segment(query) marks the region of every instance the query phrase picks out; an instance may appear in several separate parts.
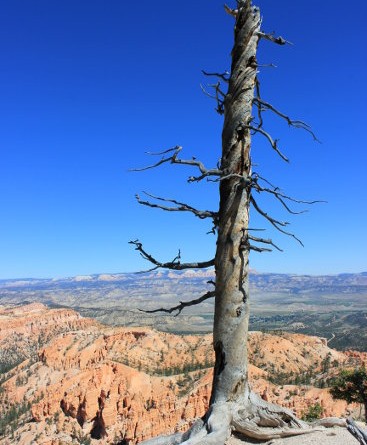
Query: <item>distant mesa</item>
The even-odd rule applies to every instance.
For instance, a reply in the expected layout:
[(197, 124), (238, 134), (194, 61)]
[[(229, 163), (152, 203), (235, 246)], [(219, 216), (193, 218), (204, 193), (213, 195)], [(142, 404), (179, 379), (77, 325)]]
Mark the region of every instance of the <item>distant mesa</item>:
[(75, 276), (73, 279), (73, 281), (79, 282), (82, 281), (92, 281), (93, 279), (93, 277), (89, 275), (78, 275), (80, 276)]
[(124, 277), (120, 274), (99, 274), (97, 278), (98, 281), (113, 281), (122, 280), (123, 278)]

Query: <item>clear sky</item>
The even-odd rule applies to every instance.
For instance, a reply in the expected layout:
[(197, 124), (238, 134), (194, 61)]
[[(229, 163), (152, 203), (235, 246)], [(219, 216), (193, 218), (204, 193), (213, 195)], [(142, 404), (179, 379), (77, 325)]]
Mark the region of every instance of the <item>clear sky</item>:
[[(223, 12), (223, 1), (209, 0), (173, 2), (168, 0), (131, 2), (120, 0), (4, 0), (1, 4), (0, 27), (0, 148), (1, 152), (0, 193), (0, 278), (31, 277), (57, 277), (96, 273), (133, 271), (148, 267), (127, 242), (138, 237), (155, 256), (165, 261), (172, 259), (180, 247), (184, 260), (204, 260), (213, 257), (215, 237), (206, 234), (211, 225), (192, 216), (171, 214), (139, 206), (133, 195), (144, 190), (166, 197), (184, 200), (203, 208), (217, 209), (217, 184), (186, 184), (186, 178), (194, 172), (181, 166), (167, 166), (143, 173), (129, 173), (127, 169), (151, 163), (143, 152), (162, 150), (178, 144), (184, 146), (183, 157), (195, 156), (214, 167), (220, 155), (221, 117), (214, 112), (215, 103), (201, 93), (200, 83), (209, 83), (200, 70), (223, 71), (230, 67), (233, 19)], [(322, 144), (314, 143), (308, 134), (288, 127), (280, 120), (269, 117), (267, 126), (292, 161), (285, 165), (258, 136), (253, 142), (253, 155), (257, 170), (291, 194), (301, 199), (326, 199), (328, 203), (313, 206), (307, 214), (290, 218), (293, 231), (304, 241), (304, 248), (286, 237), (270, 231), (275, 241), (285, 249), (284, 253), (252, 254), (251, 267), (259, 271), (320, 274), (367, 271), (366, 214), (366, 42), (365, 26), (367, 6), (366, 0), (356, 0), (350, 4), (333, 0), (259, 0), (265, 31), (274, 31), (293, 42), (293, 46), (279, 47), (269, 42), (260, 42), (259, 63), (274, 63), (278, 68), (262, 68), (260, 75), (263, 97), (295, 118), (301, 118), (312, 125)], [(290, 219), (277, 204), (265, 203), (273, 214), (283, 219)], [(268, 224), (259, 220), (253, 212), (252, 226), (268, 228)]]

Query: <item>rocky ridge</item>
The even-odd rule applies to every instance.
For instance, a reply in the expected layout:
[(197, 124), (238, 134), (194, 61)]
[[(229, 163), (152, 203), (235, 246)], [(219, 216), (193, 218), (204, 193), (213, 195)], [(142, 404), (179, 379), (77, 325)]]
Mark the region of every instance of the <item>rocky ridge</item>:
[(81, 317), (78, 313), (73, 310), (64, 309), (60, 310), (56, 309), (50, 310), (44, 305), (40, 303), (34, 303), (26, 305), (16, 306), (6, 308), (0, 306), (0, 374), (27, 359), (36, 359), (39, 348), (46, 344), (53, 338), (61, 333), (76, 330), (80, 330), (97, 325), (94, 321)]

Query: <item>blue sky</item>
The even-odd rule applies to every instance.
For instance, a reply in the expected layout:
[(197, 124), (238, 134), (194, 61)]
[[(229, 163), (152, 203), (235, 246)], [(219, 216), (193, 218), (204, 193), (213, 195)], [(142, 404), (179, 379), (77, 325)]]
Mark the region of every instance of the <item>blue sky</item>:
[[(143, 173), (130, 173), (127, 169), (151, 163), (143, 152), (162, 150), (178, 144), (184, 146), (183, 157), (195, 156), (214, 167), (220, 155), (221, 117), (214, 112), (215, 103), (201, 93), (200, 83), (209, 83), (200, 70), (224, 71), (230, 66), (233, 20), (223, 12), (222, 2), (215, 0), (172, 2), (167, 0), (130, 2), (114, 0), (4, 0), (0, 20), (0, 123), (1, 170), (0, 175), (0, 278), (69, 276), (80, 274), (132, 271), (148, 267), (127, 242), (138, 237), (160, 260), (172, 259), (180, 247), (184, 260), (205, 260), (213, 256), (215, 244), (214, 235), (205, 235), (211, 226), (189, 215), (168, 214), (138, 206), (133, 195), (144, 190), (166, 197), (180, 199), (204, 208), (217, 209), (217, 185), (205, 183), (187, 185), (186, 178), (193, 172), (181, 166), (165, 167)], [(305, 248), (270, 229), (269, 234), (286, 251), (267, 254), (252, 254), (251, 267), (259, 271), (320, 274), (366, 271), (366, 113), (365, 0), (356, 0), (351, 6), (336, 1), (292, 0), (258, 1), (263, 17), (263, 30), (276, 32), (293, 42), (293, 46), (281, 47), (261, 41), (258, 60), (262, 63), (274, 63), (278, 68), (261, 68), (262, 97), (296, 118), (301, 118), (312, 125), (322, 144), (314, 143), (307, 133), (290, 128), (282, 121), (269, 116), (267, 126), (292, 161), (289, 165), (283, 163), (260, 138), (253, 140), (253, 155), (257, 170), (291, 194), (301, 199), (326, 199), (328, 203), (313, 206), (307, 214), (289, 218), (276, 203), (263, 202), (274, 215), (292, 222), (291, 229), (303, 240)], [(251, 226), (270, 228), (253, 214)]]

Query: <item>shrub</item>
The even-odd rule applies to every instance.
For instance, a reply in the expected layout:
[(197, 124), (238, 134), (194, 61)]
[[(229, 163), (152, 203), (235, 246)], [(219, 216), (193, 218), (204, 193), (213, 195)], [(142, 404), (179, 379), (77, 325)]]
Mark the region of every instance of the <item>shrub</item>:
[(310, 406), (309, 406), (307, 411), (304, 412), (302, 416), (302, 420), (309, 422), (311, 422), (318, 419), (322, 416), (323, 410), (322, 406), (318, 403), (315, 404)]

